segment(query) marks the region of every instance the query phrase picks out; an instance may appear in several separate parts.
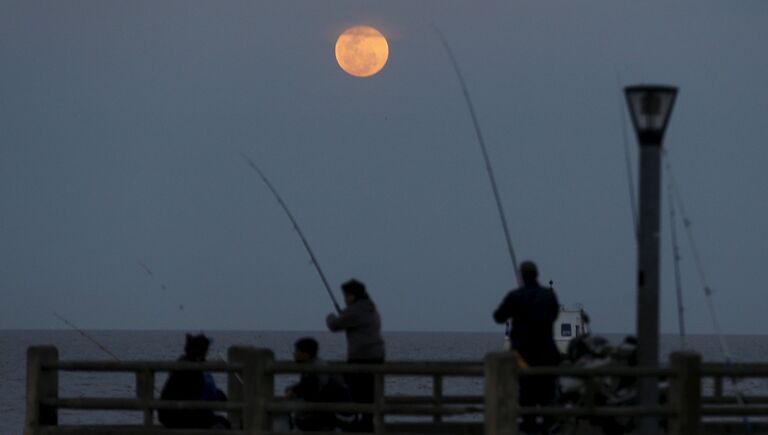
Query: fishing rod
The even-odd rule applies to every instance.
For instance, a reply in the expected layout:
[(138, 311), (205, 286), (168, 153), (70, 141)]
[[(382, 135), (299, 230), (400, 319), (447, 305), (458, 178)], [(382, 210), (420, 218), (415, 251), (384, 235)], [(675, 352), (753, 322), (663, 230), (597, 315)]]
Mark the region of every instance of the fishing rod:
[(253, 161), (245, 153), (241, 152), (240, 155), (259, 176), (269, 189), (280, 205), (291, 222), (295, 231), (296, 231), (310, 257), (311, 261), (315, 268), (337, 312), (340, 313), (341, 309), (333, 293), (324, 273), (321, 268), (313, 251), (310, 246), (308, 241), (304, 235), (297, 222), (276, 189), (266, 176)]
[[(150, 277), (154, 279), (155, 278), (152, 269), (140, 260), (137, 260), (137, 261), (139, 265)], [(161, 280), (160, 283), (160, 288), (163, 290), (167, 290), (167, 286)]]
[(668, 195), (670, 227), (671, 233), (670, 232), (673, 255), (674, 273), (678, 314), (678, 323), (681, 349), (686, 349), (686, 339), (684, 315), (682, 280), (680, 268), (680, 264), (681, 258), (677, 234), (676, 211), (673, 195), (672, 183), (668, 183)]
[[(637, 205), (634, 181), (634, 175), (632, 169), (631, 156), (627, 135), (627, 122), (624, 110), (626, 104), (620, 91), (619, 96), (619, 110), (621, 122), (621, 131), (624, 151), (625, 169), (627, 177), (628, 192), (630, 203), (633, 222), (633, 233), (637, 242), (639, 235), (639, 230)], [(617, 71), (616, 79), (620, 90), (622, 89), (621, 77)]]
[[(727, 365), (734, 365), (734, 359), (727, 341), (720, 326), (714, 304), (713, 297), (713, 291), (709, 284), (693, 232), (692, 225), (685, 208), (683, 199), (672, 170), (670, 158), (664, 149), (662, 155), (669, 182), (670, 195), (672, 198), (672, 202), (676, 200), (679, 208), (682, 222), (691, 249), (694, 262), (707, 304), (708, 309), (715, 333), (719, 341), (720, 347)], [(732, 377), (731, 382), (734, 388), (738, 405), (743, 406), (747, 403), (744, 398), (744, 393), (737, 378)], [(747, 415), (742, 417), (747, 434), (752, 432), (752, 424)]]
[[(235, 371), (236, 372), (232, 372), (237, 380), (241, 385), (244, 385), (244, 381), (243, 379), (239, 373)], [(218, 355), (220, 360), (224, 362), (229, 363), (229, 361), (224, 354), (220, 351), (218, 351), (217, 354)]]
[(491, 185), (501, 222), (509, 254), (515, 273), (515, 275), (518, 286), (523, 285), (519, 271), (517, 258), (514, 251), (506, 216), (501, 200), (490, 159), (476, 113), (467, 87), (462, 73), (453, 52), (444, 36), (437, 26), (433, 22), (432, 26), (443, 46), (449, 58), (457, 77), (460, 86), (473, 124), (475, 133), (484, 159), (486, 169)]
[(94, 344), (100, 349), (117, 361), (122, 361), (116, 355), (98, 341), (81, 329), (72, 323), (62, 316), (55, 312), (52, 314), (65, 324), (77, 332), (85, 338), (90, 341)]

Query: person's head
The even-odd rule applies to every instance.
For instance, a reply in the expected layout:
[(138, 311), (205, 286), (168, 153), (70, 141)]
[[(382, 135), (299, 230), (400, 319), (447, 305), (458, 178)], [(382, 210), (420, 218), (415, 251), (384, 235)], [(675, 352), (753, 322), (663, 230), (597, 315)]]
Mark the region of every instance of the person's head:
[(211, 341), (211, 340), (202, 333), (196, 335), (186, 334), (185, 349), (184, 349), (186, 358), (191, 361), (204, 361), (206, 357)]
[(531, 261), (524, 261), (520, 266), (520, 273), (522, 280), (525, 285), (534, 285), (538, 283), (538, 271), (537, 267), (535, 263)]
[(314, 339), (310, 337), (305, 337), (298, 340), (294, 343), (294, 354), (293, 352), (294, 361), (300, 363), (313, 361), (317, 358), (319, 347), (318, 342)]
[(353, 278), (346, 282), (342, 284), (342, 290), (346, 304), (350, 305), (360, 300), (369, 299), (369, 296), (363, 283)]

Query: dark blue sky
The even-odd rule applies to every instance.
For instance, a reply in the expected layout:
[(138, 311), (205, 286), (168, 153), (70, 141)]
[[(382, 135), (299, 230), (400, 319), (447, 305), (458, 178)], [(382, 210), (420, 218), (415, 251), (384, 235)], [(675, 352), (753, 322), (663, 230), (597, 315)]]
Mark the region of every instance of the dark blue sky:
[[(583, 303), (598, 331), (634, 330), (635, 253), (623, 155), (619, 83), (660, 82), (681, 87), (666, 141), (725, 332), (767, 334), (768, 298), (762, 273), (768, 258), (767, 201), (768, 134), (768, 3), (761, 1), (399, 1), (165, 2), (1, 0), (0, 9), (0, 328), (62, 328), (53, 311), (86, 328), (320, 329), (331, 306), (296, 234), (268, 191), (241, 160), (240, 151), (250, 153), (285, 196), (334, 286), (353, 276), (367, 282), (389, 330), (492, 330), (490, 313), (514, 281), (488, 180), (460, 89), (431, 23), (441, 27), (463, 68), (493, 160), (518, 256), (538, 261), (544, 280), (553, 279), (563, 304)], [(332, 52), (337, 35), (346, 28), (360, 23), (376, 26), (390, 41), (390, 61), (380, 74), (366, 79), (353, 78), (338, 69)], [(681, 235), (687, 324), (692, 332), (711, 333), (711, 322), (687, 245)], [(665, 211), (662, 329), (676, 331), (672, 269)], [(138, 265), (139, 260), (153, 269), (152, 278)]]

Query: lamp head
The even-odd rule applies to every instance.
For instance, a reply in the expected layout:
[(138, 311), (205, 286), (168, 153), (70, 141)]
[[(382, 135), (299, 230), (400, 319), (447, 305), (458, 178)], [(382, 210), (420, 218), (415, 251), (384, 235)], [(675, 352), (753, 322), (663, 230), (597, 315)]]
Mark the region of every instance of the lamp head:
[(624, 89), (632, 120), (639, 142), (641, 146), (649, 145), (660, 146), (671, 115), (678, 90), (677, 87), (657, 85), (636, 85), (629, 86)]

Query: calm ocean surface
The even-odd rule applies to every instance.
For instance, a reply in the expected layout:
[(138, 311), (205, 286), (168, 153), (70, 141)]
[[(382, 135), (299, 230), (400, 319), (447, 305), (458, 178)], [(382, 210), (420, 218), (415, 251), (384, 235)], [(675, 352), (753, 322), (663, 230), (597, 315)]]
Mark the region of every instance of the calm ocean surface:
[[(67, 330), (38, 330), (28, 331), (2, 330), (0, 334), (0, 435), (22, 434), (25, 409), (26, 350), (28, 346), (48, 344), (57, 346), (61, 359), (111, 359), (106, 354), (75, 331)], [(502, 335), (493, 333), (419, 332), (395, 332), (386, 334), (388, 360), (481, 360), (486, 353), (499, 350), (502, 343)], [(343, 336), (324, 332), (269, 332), (214, 331), (206, 333), (214, 340), (208, 359), (223, 357), (230, 345), (244, 345), (273, 348), (278, 359), (290, 359), (293, 341), (303, 336), (314, 336), (320, 341), (322, 358), (329, 360), (344, 359), (345, 347)], [(172, 360), (179, 356), (183, 348), (184, 331), (88, 331), (88, 333), (123, 360), (139, 359)], [(63, 373), (60, 379), (60, 396), (65, 397), (131, 397), (134, 393), (134, 375), (116, 375)], [(768, 360), (768, 336), (731, 336), (726, 339), (736, 360), (744, 362)], [(139, 414), (98, 412), (86, 414), (62, 411), (60, 419), (63, 423), (88, 422), (137, 423), (141, 420)], [(719, 361), (723, 359), (716, 336), (699, 335), (688, 337), (688, 347), (701, 353), (706, 361)], [(431, 381), (425, 378), (397, 378), (387, 382), (387, 391), (399, 393), (427, 393), (431, 391)], [(481, 394), (482, 381), (469, 379), (446, 380), (445, 390), (447, 394)], [(768, 384), (761, 380), (746, 380), (741, 387), (749, 393), (768, 392)], [(677, 336), (664, 336), (661, 342), (663, 359), (680, 345)], [(293, 379), (287, 376), (277, 380), (276, 391), (281, 392)], [(622, 335), (606, 334), (611, 341), (619, 341)], [(158, 389), (162, 386), (165, 376), (159, 375), (157, 381)], [(216, 380), (223, 388), (226, 382), (220, 378)]]

